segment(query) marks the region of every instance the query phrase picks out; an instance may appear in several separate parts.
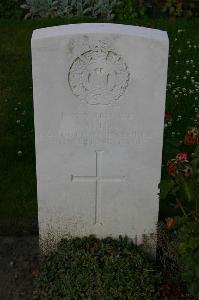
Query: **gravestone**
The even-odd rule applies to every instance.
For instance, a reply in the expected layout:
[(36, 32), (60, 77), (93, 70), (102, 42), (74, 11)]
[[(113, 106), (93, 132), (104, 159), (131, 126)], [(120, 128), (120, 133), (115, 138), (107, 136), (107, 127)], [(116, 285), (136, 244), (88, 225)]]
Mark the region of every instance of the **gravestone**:
[(166, 32), (146, 28), (113, 24), (76, 24), (35, 30), (32, 37), (32, 59), (34, 106), (38, 208), (39, 228), (41, 248), (44, 252), (54, 246), (62, 237), (81, 236), (93, 234), (100, 238), (108, 236), (116, 237), (126, 235), (138, 243), (142, 243), (143, 235), (149, 235), (155, 232), (159, 209), (158, 184), (160, 180), (163, 137), (168, 52), (168, 38)]

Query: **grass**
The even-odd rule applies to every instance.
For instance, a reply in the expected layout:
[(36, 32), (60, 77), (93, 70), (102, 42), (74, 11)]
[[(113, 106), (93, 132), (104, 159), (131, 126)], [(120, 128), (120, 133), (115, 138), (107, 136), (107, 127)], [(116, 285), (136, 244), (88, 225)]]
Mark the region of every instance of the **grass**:
[[(36, 184), (35, 159), (34, 133), (32, 87), (31, 66), (31, 54), (30, 43), (32, 31), (37, 28), (72, 23), (89, 22), (93, 19), (82, 19), (69, 20), (63, 19), (54, 19), (23, 21), (0, 20), (0, 39), (1, 39), (0, 50), (0, 137), (0, 220), (15, 220), (19, 221), (23, 220), (27, 223), (35, 221), (37, 217)], [(198, 94), (199, 86), (198, 68), (199, 64), (198, 56), (199, 42), (198, 30), (199, 20), (190, 21), (180, 20), (147, 20), (136, 24), (149, 27), (156, 28), (168, 31), (170, 42), (170, 50), (166, 107), (166, 111), (172, 112), (172, 122), (165, 127), (164, 138), (163, 160), (162, 177), (166, 176), (165, 169), (166, 161), (176, 155), (180, 149), (185, 149), (180, 142), (183, 138), (187, 126), (194, 126), (194, 118), (199, 106)], [(167, 203), (160, 203), (160, 216), (163, 217), (170, 213)], [(188, 148), (189, 152), (191, 153), (194, 149)]]

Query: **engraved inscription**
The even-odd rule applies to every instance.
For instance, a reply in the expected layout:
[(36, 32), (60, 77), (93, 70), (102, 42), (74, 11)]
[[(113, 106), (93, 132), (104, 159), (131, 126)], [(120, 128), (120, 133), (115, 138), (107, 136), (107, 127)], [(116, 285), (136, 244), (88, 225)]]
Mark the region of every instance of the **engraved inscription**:
[(71, 66), (69, 71), (68, 78), (69, 84), (72, 91), (75, 96), (89, 104), (94, 105), (107, 105), (112, 103), (120, 98), (124, 93), (128, 85), (129, 80), (130, 76), (127, 65), (123, 58), (113, 50), (108, 48), (102, 43), (98, 43), (94, 48), (83, 53), (78, 57), (74, 61)]
[(108, 113), (93, 113), (92, 115), (88, 113), (75, 113), (68, 116), (67, 115), (63, 116), (63, 117), (60, 129), (60, 135), (63, 139), (63, 140), (67, 139), (71, 143), (78, 145), (82, 145), (86, 146), (92, 145), (101, 146), (107, 144), (123, 145), (130, 144), (138, 144), (142, 143), (145, 139), (144, 133), (137, 127), (134, 121), (134, 114)]
[(95, 151), (96, 153), (96, 175), (94, 176), (77, 176), (71, 175), (71, 181), (74, 182), (94, 182), (96, 186), (95, 195), (95, 213), (94, 224), (102, 224), (102, 216), (101, 212), (102, 208), (101, 185), (102, 182), (114, 182), (116, 183), (125, 181), (125, 176), (102, 176), (101, 173), (102, 151)]
[(100, 147), (104, 145), (142, 145), (151, 138), (150, 132), (144, 131), (138, 127), (136, 123), (134, 114), (128, 113), (111, 113), (74, 113), (67, 115), (63, 114), (61, 119), (59, 130), (58, 132), (56, 127), (54, 130), (50, 129), (44, 133), (40, 132), (37, 136), (37, 140), (40, 141), (48, 140), (52, 142), (59, 141), (59, 144), (63, 144), (70, 143), (79, 146), (79, 145)]

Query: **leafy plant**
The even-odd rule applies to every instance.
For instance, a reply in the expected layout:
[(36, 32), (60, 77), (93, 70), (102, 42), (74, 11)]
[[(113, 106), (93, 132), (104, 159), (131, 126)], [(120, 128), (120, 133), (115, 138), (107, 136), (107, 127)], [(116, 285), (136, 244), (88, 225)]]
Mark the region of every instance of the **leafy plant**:
[[(180, 266), (180, 272), (182, 280), (186, 283), (188, 291), (197, 300), (199, 296), (198, 280), (199, 282), (199, 236), (198, 238), (199, 226), (198, 201), (199, 201), (199, 114), (197, 114), (195, 122), (197, 126), (188, 128), (183, 141), (184, 145), (195, 145), (196, 147), (194, 154), (194, 158), (190, 161), (188, 159), (188, 152), (181, 152), (177, 154), (176, 158), (168, 161), (167, 166), (167, 170), (170, 177), (167, 179), (161, 181), (160, 185), (160, 199), (164, 200), (170, 198), (167, 196), (172, 195), (175, 200), (177, 207), (181, 210), (183, 217), (167, 218), (166, 223), (167, 229), (170, 230), (175, 229), (176, 236), (172, 237), (171, 241), (167, 241), (166, 253), (174, 253), (173, 257), (178, 258), (175, 265)], [(161, 256), (164, 257), (165, 253)]]
[(143, 2), (144, 1), (138, 0), (122, 0), (119, 5), (116, 7), (115, 12), (116, 17), (117, 21), (121, 21), (125, 20), (129, 22), (136, 19), (147, 16), (146, 15), (146, 7)]
[(57, 252), (50, 256), (44, 259), (40, 272), (36, 278), (37, 289), (41, 299), (79, 299), (77, 300), (94, 299), (115, 299), (119, 300), (128, 299), (156, 299), (157, 295), (156, 284), (160, 282), (160, 273), (155, 268), (153, 262), (149, 260), (140, 249), (127, 239), (120, 237), (119, 240), (108, 238), (100, 240), (93, 236), (88, 237), (68, 239), (64, 240), (59, 244)]
[[(175, 199), (177, 206), (185, 217), (190, 217), (196, 220), (198, 219), (198, 211), (199, 189), (199, 158), (194, 158), (189, 164), (189, 160), (179, 161), (176, 159), (170, 160), (168, 163), (168, 167), (171, 177), (172, 178), (162, 180), (159, 186), (161, 190), (160, 195), (160, 199), (165, 200), (169, 194), (173, 195)], [(187, 204), (188, 201), (188, 206)]]
[(199, 230), (199, 223), (184, 217), (167, 217), (165, 223), (162, 222), (158, 224), (158, 239), (157, 258), (162, 271), (162, 282), (160, 288), (160, 293), (161, 299), (177, 299), (181, 300), (190, 299), (199, 299), (199, 288), (198, 284), (199, 278), (199, 238), (198, 234)]
[(25, 4), (21, 5), (21, 8), (27, 10), (27, 14), (25, 15), (25, 19), (29, 18), (44, 17), (59, 17), (70, 16), (68, 17), (75, 16), (86, 16), (99, 17), (100, 19), (111, 20), (113, 17), (113, 8), (119, 4), (118, 0), (112, 0), (114, 1), (106, 0), (26, 0)]
[(26, 3), (20, 6), (22, 8), (28, 11), (24, 18), (26, 19), (30, 18), (41, 17), (51, 17), (56, 16), (58, 8), (57, 5), (58, 5), (58, 1), (48, 0), (26, 0)]
[(96, 16), (100, 18), (100, 19), (104, 19), (108, 21), (112, 19), (113, 19), (114, 15), (113, 12), (114, 8), (118, 6), (120, 2), (117, 0), (98, 0), (95, 4), (93, 10), (93, 16)]
[(178, 218), (175, 218), (176, 224), (177, 238), (172, 242), (179, 256), (179, 261), (181, 266), (182, 266), (181, 270), (181, 274), (182, 278), (186, 283), (188, 292), (193, 296), (195, 300), (199, 298), (199, 284), (198, 286), (199, 278), (199, 234), (198, 236), (199, 230), (199, 223), (194, 221), (187, 220), (186, 218)]
[(185, 296), (186, 292), (185, 288), (182, 282), (181, 271), (182, 273), (182, 267), (179, 260), (179, 256), (177, 252), (176, 248), (173, 242), (176, 238), (177, 234), (175, 228), (176, 224), (174, 219), (170, 217), (166, 218), (166, 223), (159, 222), (157, 228), (158, 239), (157, 250), (157, 261), (159, 265), (162, 272), (162, 280), (160, 288), (160, 300), (172, 299), (185, 300), (184, 296)]
[(56, 16), (61, 16), (59, 17), (67, 16), (71, 16), (72, 14), (73, 6), (73, 2), (74, 2), (76, 1), (66, 0), (58, 0), (57, 3), (57, 11)]
[(160, 199), (164, 200), (168, 198), (169, 194), (173, 196), (176, 202), (177, 206), (181, 211), (184, 216), (191, 218), (197, 222), (199, 216), (198, 212), (199, 190), (199, 128), (199, 115), (197, 115), (196, 124), (197, 127), (189, 128), (184, 138), (184, 145), (191, 145), (195, 144), (196, 146), (194, 157), (190, 162), (187, 158), (188, 154), (187, 152), (181, 152), (177, 154), (176, 158), (168, 161), (167, 166), (167, 170), (170, 176), (168, 179), (163, 179), (159, 185), (160, 189)]
[(194, 10), (195, 6), (193, 2), (188, 2), (188, 3), (184, 1), (174, 0), (166, 0), (162, 8), (162, 12), (165, 13), (166, 13), (171, 17), (192, 17), (194, 13)]
[(92, 10), (91, 5), (91, 1), (89, 0), (82, 0), (74, 1), (75, 0), (71, 1), (71, 5), (72, 11), (73, 11), (75, 15), (79, 16), (83, 16), (88, 14), (91, 13)]

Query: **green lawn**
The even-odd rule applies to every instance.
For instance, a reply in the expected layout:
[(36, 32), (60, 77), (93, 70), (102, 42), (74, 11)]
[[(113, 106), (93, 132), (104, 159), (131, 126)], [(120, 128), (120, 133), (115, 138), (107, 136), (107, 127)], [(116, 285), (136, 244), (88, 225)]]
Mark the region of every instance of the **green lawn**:
[[(87, 19), (72, 20), (60, 19), (21, 21), (0, 20), (0, 120), (0, 220), (23, 220), (27, 223), (37, 219), (36, 184), (35, 161), (34, 128), (33, 117), (32, 83), (31, 72), (31, 53), (30, 44), (32, 31), (37, 28), (78, 22), (87, 22), (92, 21)], [(170, 42), (170, 49), (166, 111), (171, 111), (173, 116), (171, 124), (165, 128), (164, 143), (162, 176), (165, 176), (165, 165), (167, 160), (175, 156), (180, 149), (186, 149), (180, 143), (182, 140), (187, 126), (194, 126), (194, 121), (195, 115), (199, 107), (198, 93), (199, 87), (199, 79), (198, 72), (199, 62), (198, 58), (199, 54), (199, 21), (176, 20), (150, 20), (152, 21), (139, 22), (139, 25), (160, 29), (168, 31)], [(163, 216), (169, 214), (168, 204), (162, 203), (160, 206), (160, 215)], [(194, 149), (189, 148), (190, 155)]]

